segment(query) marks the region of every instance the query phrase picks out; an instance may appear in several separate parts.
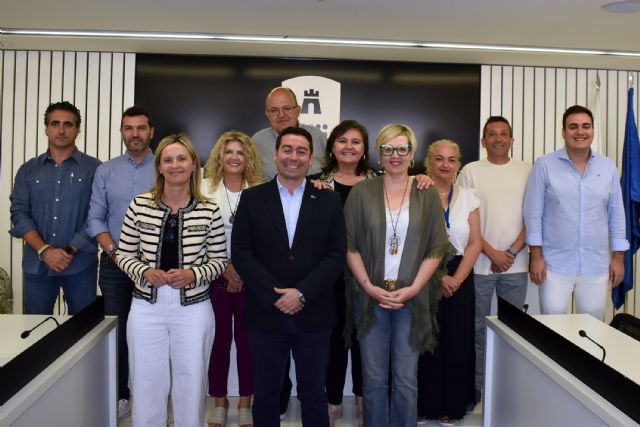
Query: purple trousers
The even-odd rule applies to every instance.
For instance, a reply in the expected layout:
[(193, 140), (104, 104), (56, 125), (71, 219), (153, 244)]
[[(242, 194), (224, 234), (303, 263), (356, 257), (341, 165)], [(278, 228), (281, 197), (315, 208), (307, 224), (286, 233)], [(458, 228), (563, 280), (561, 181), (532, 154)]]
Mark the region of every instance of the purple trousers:
[(209, 394), (214, 397), (227, 397), (227, 387), (230, 362), (230, 353), (232, 340), (235, 339), (237, 358), (239, 389), (240, 396), (251, 396), (254, 392), (254, 382), (248, 333), (244, 325), (243, 317), (245, 301), (245, 290), (238, 293), (229, 293), (226, 289), (226, 280), (222, 276), (211, 283), (211, 298), (215, 319), (215, 335), (209, 365), (208, 375), (209, 383)]

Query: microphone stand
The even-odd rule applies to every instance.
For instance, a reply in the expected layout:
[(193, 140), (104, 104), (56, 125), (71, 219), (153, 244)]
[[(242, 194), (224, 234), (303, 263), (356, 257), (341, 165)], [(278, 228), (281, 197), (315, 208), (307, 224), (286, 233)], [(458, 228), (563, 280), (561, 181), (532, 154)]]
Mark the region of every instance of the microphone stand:
[(595, 341), (590, 337), (587, 334), (584, 330), (579, 330), (579, 335), (582, 337), (586, 338), (592, 342), (596, 345), (601, 349), (603, 353), (601, 361), (604, 362), (606, 355), (606, 349), (601, 345)]

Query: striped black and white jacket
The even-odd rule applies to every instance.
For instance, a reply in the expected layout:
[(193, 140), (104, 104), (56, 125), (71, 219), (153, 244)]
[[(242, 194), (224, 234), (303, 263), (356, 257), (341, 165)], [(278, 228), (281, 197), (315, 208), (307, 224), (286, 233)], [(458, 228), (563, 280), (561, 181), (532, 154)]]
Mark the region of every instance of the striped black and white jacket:
[[(178, 252), (179, 268), (190, 269), (194, 272), (196, 280), (193, 284), (181, 289), (181, 302), (183, 306), (203, 301), (209, 298), (210, 290), (210, 283), (224, 272), (227, 262), (225, 235), (221, 212), (215, 203), (192, 201), (190, 205), (178, 211)], [(134, 198), (129, 206), (124, 219), (119, 245), (116, 255), (117, 265), (135, 282), (133, 296), (155, 304), (158, 290), (148, 282), (142, 274), (149, 268), (160, 268), (160, 262), (165, 221), (170, 213), (170, 208), (162, 204), (157, 205), (150, 193), (144, 193)]]

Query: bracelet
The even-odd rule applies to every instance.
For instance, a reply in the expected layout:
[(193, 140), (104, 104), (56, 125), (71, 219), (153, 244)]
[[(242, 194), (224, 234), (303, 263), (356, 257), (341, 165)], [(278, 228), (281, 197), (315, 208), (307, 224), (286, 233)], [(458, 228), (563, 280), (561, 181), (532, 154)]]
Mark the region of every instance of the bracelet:
[(505, 251), (515, 257), (517, 256), (518, 252), (516, 251), (511, 247), (510, 247)]
[(44, 256), (45, 252), (52, 246), (49, 244), (45, 243), (42, 247), (37, 250), (37, 255), (40, 260), (43, 261)]

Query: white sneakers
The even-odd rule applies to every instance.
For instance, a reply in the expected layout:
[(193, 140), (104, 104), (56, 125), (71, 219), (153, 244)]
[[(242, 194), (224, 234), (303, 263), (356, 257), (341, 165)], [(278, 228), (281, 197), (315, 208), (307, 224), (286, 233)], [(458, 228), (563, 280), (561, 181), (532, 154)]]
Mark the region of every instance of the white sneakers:
[(131, 415), (131, 406), (129, 400), (125, 399), (120, 399), (118, 402), (118, 418), (121, 419), (127, 417)]

